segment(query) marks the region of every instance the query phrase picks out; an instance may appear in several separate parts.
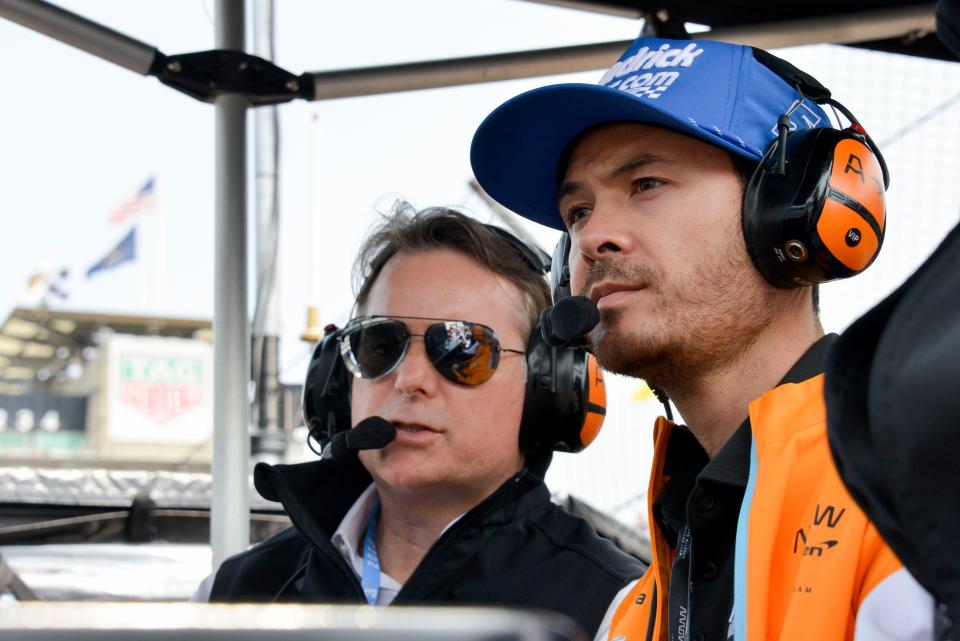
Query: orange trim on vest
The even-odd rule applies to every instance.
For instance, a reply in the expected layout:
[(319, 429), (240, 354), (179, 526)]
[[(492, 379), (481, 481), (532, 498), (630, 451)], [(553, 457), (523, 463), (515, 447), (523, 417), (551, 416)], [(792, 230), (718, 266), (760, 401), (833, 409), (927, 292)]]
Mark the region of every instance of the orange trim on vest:
[[(746, 597), (747, 641), (852, 641), (857, 609), (867, 594), (890, 574), (903, 567), (847, 492), (833, 464), (827, 441), (822, 375), (797, 384), (786, 384), (769, 391), (750, 405), (749, 412), (757, 460), (757, 472), (747, 528), (747, 595), (735, 594), (737, 601)], [(612, 622), (609, 639), (624, 637), (629, 641), (646, 641), (653, 586), (658, 586), (654, 639), (666, 639), (666, 605), (669, 582), (670, 552), (652, 514), (653, 501), (667, 480), (662, 473), (671, 423), (659, 418), (655, 430), (655, 452), (648, 499), (653, 561), (649, 570), (618, 608)]]
[[(666, 602), (665, 596), (669, 582), (669, 573), (671, 568), (670, 557), (671, 550), (658, 529), (651, 527), (650, 536), (652, 555), (652, 562), (646, 573), (620, 604), (612, 617), (610, 629), (610, 639), (622, 636), (640, 641), (646, 641), (648, 625), (651, 619), (651, 608), (656, 608), (655, 627), (650, 639), (657, 641), (666, 641), (667, 635), (665, 617), (661, 616), (661, 610)], [(658, 417), (654, 427), (654, 457), (651, 469), (661, 471), (664, 465), (668, 441), (674, 425), (664, 417)], [(648, 490), (648, 498), (659, 494), (667, 480), (661, 473), (651, 474)], [(652, 501), (648, 500), (648, 522), (653, 524)]]

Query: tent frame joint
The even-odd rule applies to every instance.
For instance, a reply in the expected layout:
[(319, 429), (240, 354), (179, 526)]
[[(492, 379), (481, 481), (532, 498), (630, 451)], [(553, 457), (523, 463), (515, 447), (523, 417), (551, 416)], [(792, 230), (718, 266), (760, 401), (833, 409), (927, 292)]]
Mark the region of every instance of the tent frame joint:
[(311, 74), (296, 75), (261, 57), (241, 51), (215, 49), (211, 50), (166, 56), (158, 51), (148, 73), (158, 78), (162, 83), (202, 102), (213, 103), (217, 97), (227, 94), (238, 94), (244, 96), (252, 106), (274, 105), (289, 102), (298, 98), (309, 100), (313, 99), (314, 83)]

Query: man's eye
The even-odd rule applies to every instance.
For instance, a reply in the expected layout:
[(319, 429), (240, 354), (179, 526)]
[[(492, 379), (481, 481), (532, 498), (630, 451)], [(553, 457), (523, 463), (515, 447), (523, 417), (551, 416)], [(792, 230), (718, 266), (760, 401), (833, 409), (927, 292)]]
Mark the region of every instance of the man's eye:
[(590, 208), (581, 206), (576, 206), (568, 209), (565, 215), (565, 221), (568, 227), (572, 227), (576, 223), (584, 217), (590, 214), (591, 210)]
[(642, 178), (634, 182), (634, 188), (636, 192), (645, 192), (660, 186), (664, 184), (663, 181), (653, 178)]
[(385, 356), (391, 353), (393, 349), (391, 345), (385, 342), (380, 342), (371, 344), (369, 348), (371, 352), (379, 356)]

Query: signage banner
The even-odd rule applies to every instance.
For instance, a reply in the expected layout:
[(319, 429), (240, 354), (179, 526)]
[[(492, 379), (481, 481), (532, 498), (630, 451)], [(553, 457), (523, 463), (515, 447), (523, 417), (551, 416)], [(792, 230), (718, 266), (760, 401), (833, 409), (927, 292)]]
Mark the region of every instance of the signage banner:
[(116, 335), (109, 340), (107, 364), (107, 436), (110, 441), (175, 444), (198, 444), (206, 441), (212, 436), (212, 345), (203, 341), (177, 338)]

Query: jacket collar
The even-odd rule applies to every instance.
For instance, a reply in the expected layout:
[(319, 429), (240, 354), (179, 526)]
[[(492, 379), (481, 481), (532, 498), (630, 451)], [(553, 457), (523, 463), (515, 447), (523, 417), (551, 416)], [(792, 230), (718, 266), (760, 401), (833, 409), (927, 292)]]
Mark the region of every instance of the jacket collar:
[[(320, 545), (320, 541), (329, 541), (348, 510), (373, 479), (355, 455), (339, 459), (327, 459), (305, 463), (272, 465), (260, 462), (254, 469), (254, 485), (263, 498), (281, 503), (297, 529), (315, 545)], [(523, 512), (549, 500), (549, 493), (542, 481), (552, 458), (552, 453), (530, 453), (524, 468), (501, 485), (498, 489), (467, 513), (461, 521), (480, 522), (486, 525), (498, 525), (510, 522)]]
[[(666, 443), (663, 474), (670, 478), (654, 501), (653, 506), (654, 514), (658, 521), (676, 531), (686, 520), (686, 507), (687, 499), (696, 482), (710, 481), (741, 490), (746, 487), (749, 473), (751, 442), (751, 424), (748, 416), (723, 446), (714, 459), (709, 460), (704, 450), (685, 426), (677, 426), (672, 430)], [(791, 368), (777, 385), (800, 383), (822, 373), (825, 369), (827, 357), (839, 338), (837, 334), (829, 334), (816, 341)]]
[(821, 374), (825, 371), (828, 357), (839, 339), (839, 335), (832, 333), (822, 337), (809, 348), (778, 384), (778, 386), (789, 383), (800, 383)]
[[(751, 443), (751, 429), (749, 415), (720, 450), (715, 458), (707, 463), (700, 474), (701, 478), (744, 488), (747, 483)], [(839, 335), (831, 333), (820, 338), (810, 347), (782, 378), (776, 387), (787, 384), (797, 384), (824, 373), (827, 358), (839, 339)]]

